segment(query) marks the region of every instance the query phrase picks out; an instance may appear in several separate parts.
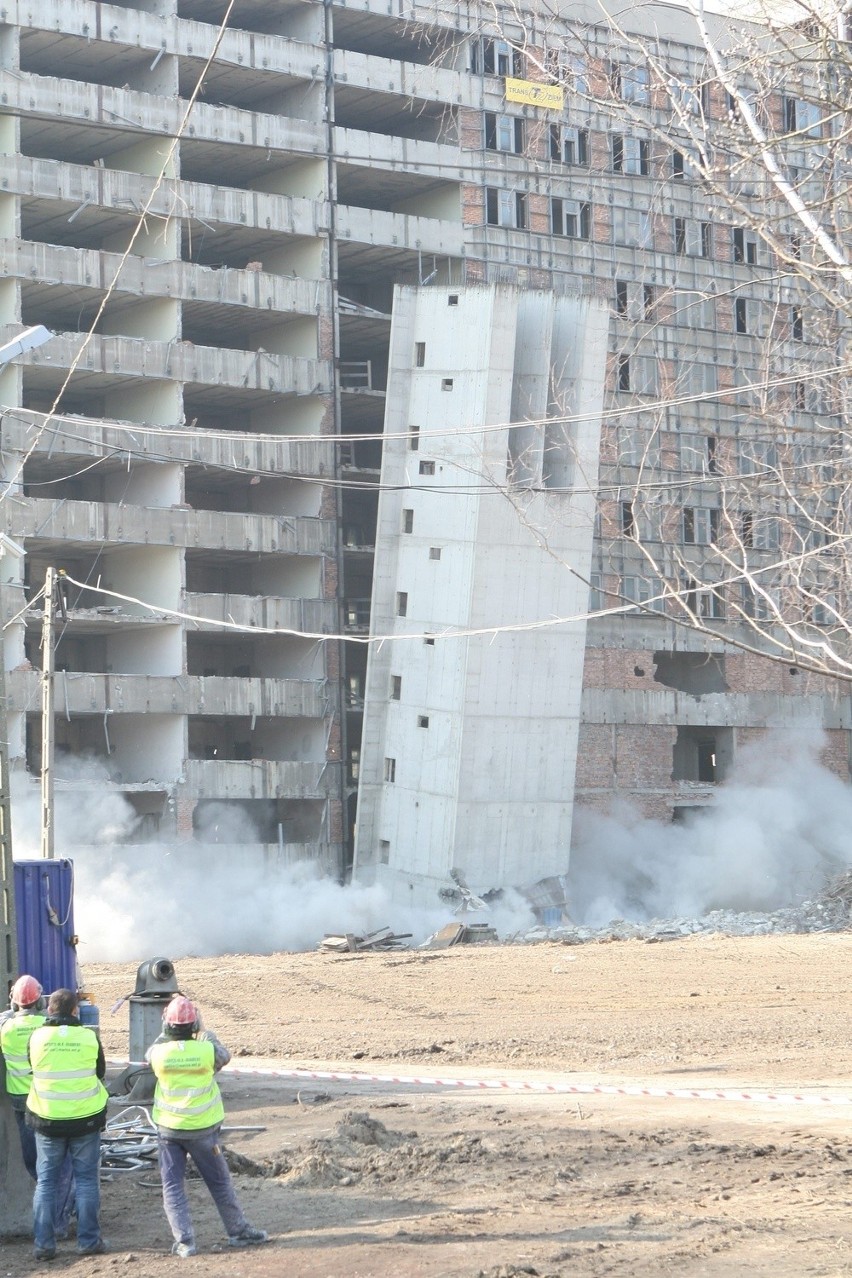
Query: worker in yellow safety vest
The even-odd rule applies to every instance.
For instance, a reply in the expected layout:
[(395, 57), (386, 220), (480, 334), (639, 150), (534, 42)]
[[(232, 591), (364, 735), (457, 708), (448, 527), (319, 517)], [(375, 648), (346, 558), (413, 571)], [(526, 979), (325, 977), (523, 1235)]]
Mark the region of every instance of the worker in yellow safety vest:
[(82, 1025), (77, 1016), (78, 1000), (75, 992), (62, 988), (50, 995), (45, 1022), (30, 1036), (28, 1054), (33, 1077), (27, 1100), (27, 1124), (35, 1133), (37, 1156), (37, 1181), (33, 1204), (35, 1257), (40, 1260), (52, 1259), (56, 1254), (54, 1211), (62, 1164), (70, 1154), (76, 1186), (77, 1226), (77, 1250), (80, 1255), (97, 1255), (106, 1251), (99, 1224), (100, 1191), (99, 1186), (101, 1129), (105, 1126), (108, 1095), (102, 1081), (105, 1074), (105, 1057), (95, 1030)]
[(198, 1009), (188, 998), (175, 994), (163, 1012), (163, 1031), (145, 1055), (157, 1079), (152, 1116), (159, 1134), (159, 1159), (164, 1208), (174, 1239), (172, 1254), (184, 1258), (198, 1254), (185, 1186), (186, 1158), (190, 1156), (211, 1194), (227, 1232), (230, 1246), (240, 1247), (267, 1242), (268, 1233), (249, 1224), (239, 1204), (220, 1142), (220, 1128), (225, 1116), (220, 1091), (214, 1076), (230, 1059), (230, 1054), (213, 1032), (202, 1029)]
[[(18, 1126), (22, 1158), (28, 1174), (36, 1181), (36, 1134), (26, 1125), (26, 1106), (32, 1080), (28, 1051), (30, 1038), (34, 1031), (44, 1024), (47, 1003), (42, 986), (31, 974), (21, 974), (10, 990), (10, 1008), (0, 1016), (0, 1053), (5, 1071), (5, 1087)], [(74, 1208), (73, 1178), (70, 1158), (65, 1158), (61, 1169), (56, 1202), (56, 1234), (67, 1238), (70, 1218)]]

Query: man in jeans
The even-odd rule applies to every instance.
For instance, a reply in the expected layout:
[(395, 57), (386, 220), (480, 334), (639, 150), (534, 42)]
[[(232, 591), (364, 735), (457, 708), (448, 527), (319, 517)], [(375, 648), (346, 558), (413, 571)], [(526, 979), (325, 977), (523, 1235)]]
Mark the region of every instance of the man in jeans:
[(239, 1204), (220, 1142), (220, 1128), (225, 1116), (220, 1093), (213, 1074), (230, 1061), (230, 1054), (213, 1033), (202, 1029), (196, 1005), (181, 995), (174, 996), (163, 1013), (163, 1032), (145, 1054), (157, 1079), (152, 1116), (159, 1133), (159, 1159), (165, 1212), (174, 1238), (172, 1254), (184, 1258), (198, 1254), (185, 1186), (186, 1160), (189, 1154), (206, 1185), (221, 1216), (231, 1246), (240, 1247), (267, 1242), (269, 1234), (249, 1224)]
[(70, 1152), (76, 1188), (78, 1254), (95, 1255), (106, 1251), (99, 1225), (100, 1190), (99, 1185), (101, 1131), (105, 1125), (108, 1096), (102, 1082), (105, 1072), (105, 1059), (99, 1039), (93, 1029), (82, 1026), (77, 1016), (77, 995), (69, 989), (56, 990), (50, 997), (45, 1021), (29, 1038), (29, 1059), (33, 1077), (27, 1100), (27, 1124), (35, 1132), (37, 1161), (37, 1183), (33, 1202), (35, 1259), (48, 1261), (56, 1256), (55, 1206), (62, 1165)]
[[(32, 1077), (28, 1053), (29, 1040), (33, 1032), (44, 1024), (47, 1002), (40, 983), (30, 974), (22, 974), (14, 983), (10, 992), (10, 1010), (0, 1014), (0, 1053), (5, 1071), (6, 1090), (18, 1126), (22, 1158), (28, 1174), (36, 1182), (36, 1135), (26, 1123), (26, 1108)], [(68, 1236), (70, 1218), (74, 1208), (74, 1190), (70, 1155), (62, 1165), (56, 1200), (56, 1234), (60, 1239)]]

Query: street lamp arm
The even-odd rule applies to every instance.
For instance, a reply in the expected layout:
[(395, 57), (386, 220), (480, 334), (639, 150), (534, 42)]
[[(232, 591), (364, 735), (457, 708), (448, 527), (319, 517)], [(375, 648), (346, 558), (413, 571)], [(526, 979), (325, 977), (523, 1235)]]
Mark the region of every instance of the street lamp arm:
[(43, 325), (35, 325), (25, 330), (12, 340), (0, 346), (0, 367), (23, 354), (41, 346), (55, 335)]

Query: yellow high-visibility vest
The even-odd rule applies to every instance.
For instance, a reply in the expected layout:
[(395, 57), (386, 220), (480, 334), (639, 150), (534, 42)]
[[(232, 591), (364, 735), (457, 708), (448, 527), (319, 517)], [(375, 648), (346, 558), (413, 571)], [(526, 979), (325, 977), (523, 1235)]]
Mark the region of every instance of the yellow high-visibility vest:
[(30, 1059), (32, 1070), (32, 1081), (26, 1107), (42, 1118), (54, 1121), (85, 1118), (100, 1113), (106, 1106), (109, 1095), (96, 1073), (99, 1045), (94, 1031), (82, 1025), (44, 1025), (35, 1030), (30, 1039)]
[(187, 1040), (172, 1040), (156, 1044), (149, 1050), (148, 1058), (157, 1079), (152, 1116), (156, 1125), (177, 1130), (199, 1130), (218, 1125), (224, 1120), (224, 1110), (219, 1089), (214, 1077), (214, 1045), (209, 1041)]
[(6, 1068), (6, 1093), (11, 1096), (26, 1096), (30, 1090), (32, 1075), (28, 1053), (28, 1045), (33, 1032), (44, 1024), (45, 1015), (33, 1013), (16, 1013), (0, 1026), (0, 1044)]

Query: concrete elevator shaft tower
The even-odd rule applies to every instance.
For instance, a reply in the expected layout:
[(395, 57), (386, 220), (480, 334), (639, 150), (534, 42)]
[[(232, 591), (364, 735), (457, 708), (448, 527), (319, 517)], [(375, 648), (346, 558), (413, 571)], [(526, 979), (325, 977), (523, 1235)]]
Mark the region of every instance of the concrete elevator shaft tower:
[(396, 900), (432, 905), (452, 866), (462, 868), (473, 888), (525, 885), (568, 868), (590, 573), (607, 346), (608, 309), (597, 299), (502, 287), (397, 287), (394, 302), (370, 633), (393, 638), (371, 646), (368, 662), (359, 784), (354, 874), (359, 881), (386, 883)]

